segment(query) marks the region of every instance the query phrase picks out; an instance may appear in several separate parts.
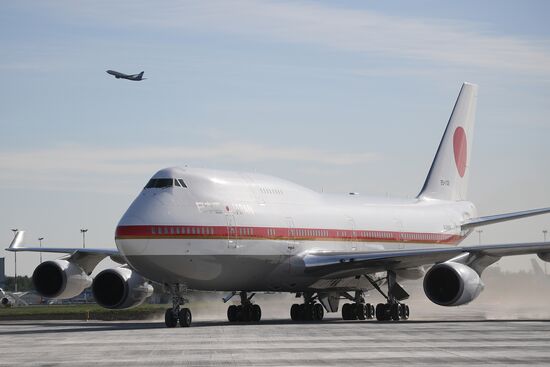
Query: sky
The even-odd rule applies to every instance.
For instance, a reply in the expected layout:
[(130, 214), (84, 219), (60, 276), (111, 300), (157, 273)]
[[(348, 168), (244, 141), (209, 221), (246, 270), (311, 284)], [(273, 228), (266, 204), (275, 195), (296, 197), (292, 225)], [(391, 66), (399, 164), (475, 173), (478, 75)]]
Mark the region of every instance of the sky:
[[(41, 236), (45, 247), (82, 245), (81, 228), (87, 228), (86, 246), (114, 247), (114, 233), (118, 220), (152, 174), (163, 167), (184, 165), (265, 173), (282, 177), (322, 192), (354, 192), (384, 196), (415, 197), (422, 185), (462, 82), (467, 81), (479, 84), (478, 108), (468, 196), (483, 215), (550, 206), (550, 143), (550, 26), (547, 20), (550, 4), (546, 1), (322, 1), (139, 1), (67, 1), (0, 1), (0, 127), (3, 135), (0, 151), (0, 240), (7, 248), (14, 228), (26, 230), (26, 244), (36, 245)], [(550, 215), (483, 227), (482, 243), (501, 243), (542, 240), (542, 229), (550, 229)], [(39, 254), (19, 253), (18, 274), (31, 274), (38, 261)], [(531, 257), (501, 259), (500, 265), (509, 271), (528, 270)], [(105, 73), (108, 68), (128, 73), (145, 72), (145, 82), (117, 80)], [(13, 274), (13, 254), (2, 250), (8, 275)], [(478, 243), (477, 233), (463, 243)]]

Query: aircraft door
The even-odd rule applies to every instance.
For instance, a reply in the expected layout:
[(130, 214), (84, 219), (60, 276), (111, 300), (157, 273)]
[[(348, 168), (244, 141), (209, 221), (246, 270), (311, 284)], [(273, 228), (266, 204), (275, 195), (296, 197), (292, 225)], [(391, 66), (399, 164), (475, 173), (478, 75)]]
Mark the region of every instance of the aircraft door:
[(395, 217), (397, 218), (394, 218), (394, 224), (396, 232), (398, 233), (399, 239), (398, 245), (399, 249), (404, 249), (406, 240), (407, 239), (403, 238), (403, 221), (399, 218)]
[(351, 229), (350, 240), (350, 250), (353, 251), (357, 251), (357, 233), (354, 219), (350, 217), (348, 217), (348, 224), (350, 231)]
[(234, 215), (230, 214), (226, 214), (227, 229), (228, 241), (228, 248), (234, 249), (238, 247), (238, 241), (237, 234), (236, 223)]
[(288, 272), (291, 273), (292, 269), (293, 258), (296, 253), (296, 249), (298, 242), (295, 238), (296, 234), (294, 220), (290, 217), (285, 218), (287, 226), (287, 239), (286, 243), (287, 247), (286, 252), (286, 256), (288, 264)]
[(289, 255), (293, 255), (295, 253), (295, 249), (298, 242), (293, 238), (295, 235), (295, 227), (293, 219), (294, 218), (288, 217), (286, 219), (288, 230), (287, 250)]

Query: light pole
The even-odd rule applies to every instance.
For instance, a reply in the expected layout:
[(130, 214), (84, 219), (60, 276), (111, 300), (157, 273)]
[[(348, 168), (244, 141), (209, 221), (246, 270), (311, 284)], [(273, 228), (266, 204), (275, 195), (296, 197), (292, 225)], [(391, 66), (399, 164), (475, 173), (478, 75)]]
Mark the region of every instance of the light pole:
[(476, 231), (478, 234), (478, 240), (480, 246), (481, 244), (481, 235), (483, 232), (483, 230), (476, 230)]
[[(16, 293), (18, 289), (17, 284), (18, 284), (17, 279), (17, 251), (14, 251), (14, 276), (15, 274), (14, 283), (14, 290)], [(15, 233), (13, 234), (17, 234), (18, 230), (19, 229), (13, 229), (11, 230)]]
[[(542, 231), (543, 234), (544, 242), (546, 242), (548, 230), (546, 230), (546, 229)], [(545, 275), (547, 275), (547, 263), (545, 260), (544, 263)]]
[(83, 248), (85, 248), (85, 235), (88, 230), (89, 229), (80, 229), (81, 234), (82, 232), (83, 240)]
[[(42, 239), (43, 241), (44, 237), (39, 237), (38, 240), (39, 240), (40, 248), (42, 248)], [(42, 263), (42, 252), (40, 252), (40, 263)]]

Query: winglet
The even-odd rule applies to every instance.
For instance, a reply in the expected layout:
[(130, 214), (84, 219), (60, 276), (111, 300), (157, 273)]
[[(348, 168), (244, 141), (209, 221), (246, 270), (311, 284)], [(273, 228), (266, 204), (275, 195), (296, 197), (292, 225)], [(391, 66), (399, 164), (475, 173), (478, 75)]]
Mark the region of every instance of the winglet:
[(19, 249), (24, 237), (24, 231), (17, 231), (16, 230), (15, 235), (8, 249), (6, 250), (16, 251), (16, 249)]

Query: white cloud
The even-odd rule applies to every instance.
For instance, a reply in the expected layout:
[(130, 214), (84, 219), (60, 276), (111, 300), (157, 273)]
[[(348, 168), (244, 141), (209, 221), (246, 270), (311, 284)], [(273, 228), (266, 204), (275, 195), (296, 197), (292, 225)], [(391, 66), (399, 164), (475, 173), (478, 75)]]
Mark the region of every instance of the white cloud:
[(80, 22), (83, 18), (117, 27), (132, 27), (220, 33), (249, 38), (319, 46), (354, 52), (363, 52), (440, 64), (479, 67), (486, 69), (493, 68), (533, 73), (550, 73), (550, 43), (546, 40), (534, 41), (517, 37), (498, 35), (475, 23), (388, 15), (366, 10), (346, 9), (339, 6), (306, 2), (278, 2), (258, 0), (240, 0), (236, 1), (168, 1), (161, 4), (135, 1), (128, 2), (86, 3), (77, 2), (55, 3), (56, 9), (66, 11), (70, 18)]

